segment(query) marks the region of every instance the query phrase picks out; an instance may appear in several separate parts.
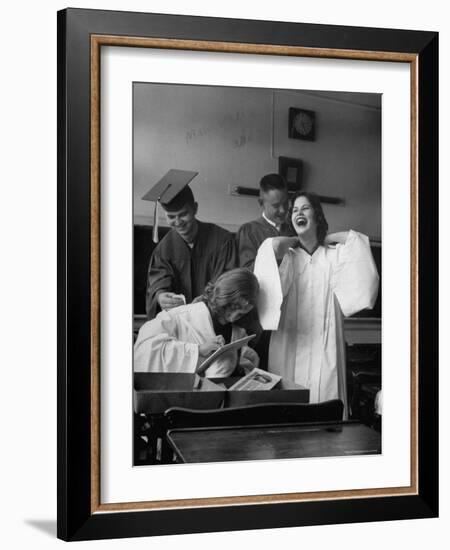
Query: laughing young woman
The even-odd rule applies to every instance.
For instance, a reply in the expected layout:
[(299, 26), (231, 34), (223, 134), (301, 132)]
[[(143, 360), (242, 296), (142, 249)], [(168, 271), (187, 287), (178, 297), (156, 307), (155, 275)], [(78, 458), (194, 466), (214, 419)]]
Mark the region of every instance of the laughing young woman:
[[(327, 235), (328, 226), (318, 196), (301, 191), (294, 199), (291, 220), (297, 236), (268, 239), (259, 248), (255, 266), (255, 274), (260, 280), (260, 294), (266, 310), (277, 308), (272, 299), (278, 289), (283, 295), (280, 315), (272, 319), (272, 326), (262, 326), (273, 330), (269, 351), (269, 370), (310, 389), (310, 402), (318, 402), (338, 398), (347, 404), (345, 373), (345, 347), (343, 318), (366, 308), (372, 308), (377, 296), (379, 279), (371, 252), (368, 237), (354, 231), (348, 231)], [(276, 259), (282, 261), (278, 269)]]

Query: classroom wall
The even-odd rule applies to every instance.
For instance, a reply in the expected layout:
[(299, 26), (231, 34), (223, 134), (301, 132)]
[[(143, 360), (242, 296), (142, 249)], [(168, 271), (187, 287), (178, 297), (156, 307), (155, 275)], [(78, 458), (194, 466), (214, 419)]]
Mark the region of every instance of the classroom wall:
[[(373, 237), (381, 238), (381, 96), (376, 94), (325, 93), (317, 92), (295, 92), (283, 91), (274, 94), (274, 152), (277, 157), (281, 155), (303, 159), (304, 187), (321, 195), (335, 196), (346, 200), (344, 205), (324, 205), (325, 214), (331, 231), (353, 228)], [(287, 132), (289, 107), (297, 107), (314, 111), (316, 116), (316, 138), (314, 142), (287, 138)]]
[[(278, 171), (278, 155), (300, 158), (304, 163), (304, 188), (321, 194), (341, 197), (346, 201), (344, 206), (324, 205), (331, 231), (351, 227), (377, 238), (381, 238), (381, 140), (380, 135), (381, 113), (379, 106), (381, 99), (373, 94), (353, 94), (327, 93), (326, 97), (318, 93), (277, 90), (135, 83), (134, 90), (134, 185), (135, 223), (152, 224), (154, 204), (140, 199), (171, 167), (200, 172), (191, 185), (199, 204), (199, 218), (235, 230), (244, 222), (257, 217), (260, 211), (255, 197), (233, 196), (232, 189), (238, 185), (256, 188), (262, 175)], [(317, 139), (313, 142), (290, 139), (287, 132), (289, 107), (301, 107), (316, 111)], [(160, 222), (166, 222), (161, 212)]]
[(199, 175), (193, 181), (191, 187), (199, 203), (199, 218), (235, 228), (245, 221), (258, 215), (258, 208), (255, 198), (230, 196), (230, 189), (237, 185), (257, 187), (262, 174), (277, 171), (277, 160), (270, 155), (272, 94), (269, 90), (238, 88), (135, 84), (134, 94), (135, 108), (135, 161), (134, 184), (135, 216), (146, 216), (147, 220), (137, 219), (141, 223), (151, 223), (154, 205), (139, 199), (170, 168), (198, 171)]

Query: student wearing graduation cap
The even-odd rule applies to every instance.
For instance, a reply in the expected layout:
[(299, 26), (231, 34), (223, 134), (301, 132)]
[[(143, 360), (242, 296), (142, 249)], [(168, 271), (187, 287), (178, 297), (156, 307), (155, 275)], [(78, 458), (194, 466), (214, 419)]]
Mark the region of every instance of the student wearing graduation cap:
[(158, 243), (158, 205), (160, 204), (165, 212), (167, 221), (171, 229), (157, 245), (151, 257), (148, 273), (146, 300), (146, 310), (148, 318), (153, 319), (160, 310), (168, 310), (190, 302), (202, 294), (208, 282), (216, 280), (221, 274), (237, 266), (237, 255), (233, 234), (214, 224), (202, 222), (196, 218), (198, 205), (189, 186), (190, 182), (198, 173), (181, 170), (170, 170), (142, 199), (156, 202), (155, 210), (153, 240)]

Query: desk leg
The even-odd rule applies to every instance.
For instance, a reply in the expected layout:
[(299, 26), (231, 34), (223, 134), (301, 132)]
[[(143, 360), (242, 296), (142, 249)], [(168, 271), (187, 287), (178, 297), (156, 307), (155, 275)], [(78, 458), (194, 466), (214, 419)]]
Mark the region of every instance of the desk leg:
[(174, 453), (166, 439), (166, 427), (164, 415), (160, 414), (134, 414), (134, 465), (163, 464), (170, 464), (174, 462)]
[(134, 457), (134, 465), (141, 465), (154, 464), (156, 463), (157, 439), (153, 432), (150, 419), (144, 414), (134, 414), (134, 447), (133, 451)]
[(166, 440), (166, 430), (167, 432), (166, 422), (164, 414), (155, 414), (151, 416), (151, 425), (152, 437), (155, 438), (155, 448), (159, 448), (159, 452), (156, 457), (156, 463), (167, 464), (171, 464), (173, 461), (173, 453), (171, 449)]
[(162, 439), (161, 454), (161, 463), (166, 464), (170, 464), (174, 463), (174, 454), (172, 449), (168, 443), (166, 438), (165, 435)]

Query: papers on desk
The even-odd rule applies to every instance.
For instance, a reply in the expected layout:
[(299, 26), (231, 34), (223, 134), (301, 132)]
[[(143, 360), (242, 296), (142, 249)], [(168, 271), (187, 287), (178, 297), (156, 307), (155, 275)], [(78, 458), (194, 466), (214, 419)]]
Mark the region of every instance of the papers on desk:
[(270, 390), (276, 386), (281, 379), (281, 376), (276, 375), (255, 367), (253, 370), (229, 388), (229, 391), (247, 391)]
[(248, 336), (247, 336), (224, 345), (218, 349), (208, 357), (197, 367), (196, 372), (197, 374), (201, 374), (219, 357), (223, 354), (231, 350), (235, 350), (239, 349), (248, 343), (252, 339), (257, 335), (253, 334)]

